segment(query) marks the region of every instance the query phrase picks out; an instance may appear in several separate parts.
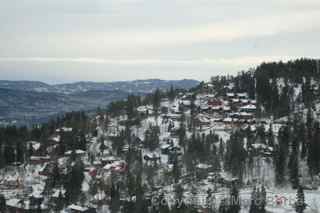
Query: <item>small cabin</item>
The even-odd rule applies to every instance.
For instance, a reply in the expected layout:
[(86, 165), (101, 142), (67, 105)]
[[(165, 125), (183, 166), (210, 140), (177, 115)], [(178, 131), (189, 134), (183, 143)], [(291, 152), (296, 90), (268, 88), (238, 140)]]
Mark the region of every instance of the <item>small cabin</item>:
[(252, 104), (250, 104), (240, 107), (240, 111), (243, 112), (251, 113), (255, 113), (257, 108), (256, 109), (256, 105)]

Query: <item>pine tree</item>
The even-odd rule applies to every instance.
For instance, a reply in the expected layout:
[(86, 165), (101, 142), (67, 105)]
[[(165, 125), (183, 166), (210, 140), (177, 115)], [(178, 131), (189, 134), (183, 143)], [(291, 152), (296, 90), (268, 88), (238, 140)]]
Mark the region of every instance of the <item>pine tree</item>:
[(153, 100), (152, 102), (154, 111), (156, 116), (158, 115), (159, 107), (160, 109), (161, 97), (161, 93), (159, 89), (158, 89), (154, 92), (153, 96)]
[(233, 184), (230, 191), (230, 205), (228, 213), (239, 213), (241, 208), (239, 196), (239, 192), (235, 184)]
[(243, 137), (239, 134), (241, 133), (237, 131), (232, 134), (227, 142), (226, 152), (225, 163), (226, 170), (231, 172), (233, 176), (238, 177), (241, 181), (242, 179), (244, 168), (244, 164), (247, 156), (247, 152), (244, 148)]
[(305, 198), (303, 188), (300, 186), (299, 186), (296, 197), (295, 209), (297, 213), (303, 213), (306, 208)]
[(60, 190), (58, 198), (55, 200), (54, 207), (54, 211), (58, 213), (59, 212), (63, 209), (64, 205), (64, 199), (61, 191)]
[(51, 177), (52, 176), (53, 187), (54, 187), (58, 186), (61, 182), (61, 178), (60, 171), (58, 166), (58, 162), (55, 162), (53, 166), (52, 173)]
[(4, 196), (4, 195), (1, 194), (0, 197), (0, 212), (5, 212), (6, 206), (6, 200)]
[(185, 151), (185, 146), (186, 134), (185, 119), (185, 114), (183, 113), (181, 117), (179, 131), (179, 145), (182, 146)]
[(151, 126), (145, 131), (145, 135), (144, 146), (152, 151), (156, 149), (157, 148), (159, 144), (159, 140), (160, 132), (159, 126)]
[(219, 148), (219, 153), (220, 159), (223, 159), (224, 157), (224, 143), (222, 139), (220, 137)]
[(172, 171), (173, 175), (175, 184), (176, 183), (178, 183), (180, 178), (181, 173), (179, 165), (179, 162), (177, 156), (174, 156), (173, 169)]
[(313, 176), (315, 172), (314, 169), (315, 167), (314, 162), (315, 150), (313, 138), (313, 122), (314, 118), (313, 117), (313, 113), (311, 107), (309, 107), (307, 113), (306, 125), (307, 133), (306, 140), (308, 145), (307, 146), (307, 161), (309, 169), (311, 176)]
[(222, 199), (219, 206), (219, 211), (218, 209), (219, 213), (229, 213), (229, 208), (228, 201), (225, 197), (224, 199)]
[(82, 187), (82, 183), (84, 179), (84, 166), (82, 162), (82, 161), (79, 160), (70, 168), (66, 176), (64, 184), (64, 188), (66, 189), (66, 198), (69, 203), (74, 202), (78, 199), (81, 192)]
[(257, 190), (255, 186), (254, 188), (251, 195), (251, 201), (249, 213), (258, 213), (257, 199), (258, 195), (257, 194)]
[(206, 207), (208, 211), (208, 213), (212, 213), (216, 210), (214, 209), (215, 207), (215, 198), (213, 194), (211, 189), (208, 189), (207, 192), (206, 203)]
[(267, 204), (267, 195), (266, 188), (263, 186), (262, 185), (261, 192), (261, 197), (262, 201), (260, 207), (262, 213), (265, 213), (266, 212), (265, 208)]
[(168, 95), (170, 102), (173, 102), (175, 98), (176, 95), (175, 92), (173, 85), (171, 85), (170, 88)]
[(320, 124), (317, 122), (315, 122), (312, 129), (312, 134), (308, 150), (308, 162), (309, 170), (311, 174), (312, 177), (316, 174), (320, 172), (320, 158), (319, 154), (320, 148)]
[(302, 121), (299, 126), (298, 132), (299, 136), (299, 139), (301, 143), (301, 152), (300, 156), (303, 161), (306, 158), (307, 154), (307, 148), (308, 146), (306, 134), (306, 128), (304, 123)]
[(290, 180), (293, 188), (296, 188), (299, 184), (299, 171), (298, 158), (299, 154), (298, 149), (297, 139), (294, 139), (292, 142), (291, 152), (289, 162), (289, 168)]
[(111, 199), (111, 213), (118, 213), (118, 212), (120, 208), (120, 196), (119, 187), (117, 186), (113, 183), (112, 183), (110, 195)]
[(287, 162), (287, 158), (289, 146), (289, 127), (287, 126), (283, 126), (279, 131), (278, 141), (278, 145), (275, 148), (274, 156), (275, 176), (276, 180), (275, 180), (277, 185), (281, 185), (284, 183), (285, 179), (285, 171)]
[(136, 178), (136, 191), (135, 189), (136, 200), (135, 211), (133, 212), (138, 213), (143, 212), (144, 204), (144, 189), (142, 183), (142, 175), (140, 171)]
[(249, 213), (264, 213), (267, 211), (265, 210), (267, 198), (266, 197), (266, 191), (264, 186), (262, 186), (261, 189), (255, 187), (253, 190), (251, 197), (251, 203)]
[(268, 134), (268, 146), (273, 147), (274, 147), (275, 142), (274, 141), (274, 137), (273, 128), (272, 124), (270, 124)]

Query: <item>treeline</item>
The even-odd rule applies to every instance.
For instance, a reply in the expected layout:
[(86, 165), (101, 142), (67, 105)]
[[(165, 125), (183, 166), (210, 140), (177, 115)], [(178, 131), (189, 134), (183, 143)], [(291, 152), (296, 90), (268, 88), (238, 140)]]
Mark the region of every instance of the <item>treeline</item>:
[[(312, 59), (297, 59), (299, 60), (290, 61), (286, 63), (281, 62), (263, 63), (256, 68), (245, 71), (239, 72), (237, 76), (217, 76), (211, 78), (211, 82), (218, 95), (225, 95), (226, 91), (247, 92), (250, 98), (256, 98), (261, 115), (273, 115), (277, 117), (284, 116), (295, 110), (298, 110), (301, 103), (305, 107), (311, 107), (315, 100), (319, 99), (319, 95), (318, 83), (320, 78), (319, 65), (319, 61)], [(233, 89), (227, 87), (232, 83)]]
[[(287, 63), (277, 62), (279, 63), (263, 63), (255, 70), (256, 88), (256, 95), (259, 105), (263, 107), (265, 112), (279, 116), (287, 115), (290, 112), (297, 109), (296, 108), (299, 104), (303, 103), (305, 107), (310, 107), (314, 100), (316, 100), (319, 96), (315, 83), (319, 80), (320, 74), (318, 69), (316, 60), (308, 59), (298, 59), (300, 60), (290, 61)], [(295, 88), (293, 87), (299, 88), (302, 92), (294, 100)]]
[[(225, 170), (230, 172), (236, 177), (242, 180), (245, 172), (250, 172), (254, 167), (253, 163), (255, 155), (260, 159), (267, 159), (273, 165), (275, 177), (275, 184), (278, 186), (283, 186), (290, 182), (294, 189), (306, 183), (310, 184), (319, 177), (320, 171), (320, 123), (314, 117), (314, 112), (310, 107), (306, 117), (300, 113), (290, 117), (288, 122), (279, 129), (278, 134), (274, 134), (272, 123), (267, 131), (263, 124), (253, 131), (250, 128), (238, 130), (232, 133), (230, 138), (227, 142), (224, 155), (224, 166)], [(262, 149), (256, 148), (261, 146)]]
[[(144, 96), (134, 95), (129, 95), (126, 100), (115, 101), (111, 103), (110, 104), (105, 111), (106, 112), (112, 116), (125, 115), (125, 114), (128, 116), (129, 120), (137, 117), (137, 110), (136, 112), (137, 107), (141, 106), (142, 105), (148, 105), (152, 106), (156, 114), (160, 109), (160, 103), (162, 98), (168, 98), (168, 100), (173, 101), (177, 95), (181, 92), (185, 92), (185, 90), (180, 89), (176, 89), (172, 85), (168, 91), (163, 91), (158, 89), (151, 93)], [(103, 111), (101, 111), (101, 114), (103, 114)]]
[[(83, 112), (70, 112), (51, 121), (47, 123), (36, 125), (30, 128), (24, 127), (18, 127), (14, 126), (0, 127), (0, 168), (2, 168), (13, 163), (24, 163), (33, 153), (31, 147), (27, 147), (27, 142), (32, 141), (41, 142), (41, 149), (39, 152), (45, 155), (46, 154), (46, 149), (49, 144), (49, 138), (54, 132), (55, 134), (56, 129), (64, 126), (72, 128), (74, 134), (72, 136), (66, 135), (68, 134), (63, 135), (62, 140), (69, 141), (74, 141), (75, 139), (84, 140), (84, 133), (89, 130), (88, 123), (88, 119), (87, 115)], [(73, 146), (69, 144), (77, 144), (70, 142), (63, 146)], [(76, 133), (81, 138), (73, 137)], [(66, 147), (64, 150), (68, 148)]]

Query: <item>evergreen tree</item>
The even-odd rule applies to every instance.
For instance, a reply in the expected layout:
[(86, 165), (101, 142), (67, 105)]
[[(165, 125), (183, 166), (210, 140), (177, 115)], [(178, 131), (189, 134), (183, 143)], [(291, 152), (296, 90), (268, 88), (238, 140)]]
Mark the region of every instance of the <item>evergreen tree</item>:
[(54, 211), (58, 213), (61, 212), (62, 208), (63, 210), (64, 204), (64, 199), (61, 191), (60, 190), (58, 198), (55, 200), (54, 207)]
[(299, 150), (297, 139), (295, 138), (292, 142), (291, 152), (289, 160), (289, 168), (290, 180), (293, 188), (296, 188), (299, 184), (299, 170), (298, 159), (299, 155), (298, 148)]
[(136, 188), (135, 193), (136, 197), (135, 210), (134, 212), (136, 213), (145, 212), (143, 211), (144, 207), (144, 191), (142, 183), (142, 175), (140, 171), (136, 178)]
[(4, 213), (6, 209), (6, 200), (4, 196), (4, 195), (1, 194), (0, 197), (0, 212), (3, 212)]
[(266, 197), (266, 191), (264, 186), (262, 186), (261, 189), (259, 189), (255, 187), (253, 190), (251, 197), (251, 203), (249, 213), (264, 213), (267, 211), (265, 210), (267, 198)]
[(320, 148), (320, 124), (317, 122), (315, 122), (313, 126), (313, 130), (310, 143), (309, 145), (308, 160), (308, 164), (310, 172), (312, 176), (319, 173), (320, 171), (320, 154), (319, 156)]
[(174, 156), (173, 168), (172, 173), (173, 171), (174, 182), (177, 183), (179, 182), (180, 177), (181, 173), (179, 163), (177, 156)]
[(272, 124), (270, 124), (268, 134), (268, 146), (273, 147), (274, 147), (275, 143), (274, 138), (273, 128)]
[(170, 87), (170, 89), (168, 93), (169, 101), (172, 102), (174, 101), (176, 94), (176, 93), (172, 84)]
[(230, 191), (230, 204), (228, 213), (239, 213), (241, 208), (239, 196), (239, 192), (235, 184), (233, 184)]
[(84, 179), (84, 166), (82, 162), (83, 161), (78, 160), (75, 164), (70, 166), (68, 170), (69, 170), (65, 178), (64, 188), (66, 189), (66, 193), (65, 194), (66, 198), (69, 203), (77, 201), (81, 192), (82, 187), (82, 183)]
[(235, 176), (242, 180), (243, 172), (244, 172), (245, 160), (247, 156), (247, 152), (244, 148), (243, 137), (239, 134), (241, 133), (237, 131), (232, 134), (231, 134), (230, 138), (227, 142), (226, 152), (225, 163), (226, 170), (231, 172), (233, 176)]
[(55, 162), (53, 166), (52, 173), (51, 178), (52, 176), (52, 183), (53, 187), (54, 187), (58, 186), (61, 182), (61, 178), (60, 171), (58, 166), (58, 162)]
[(267, 194), (266, 190), (264, 186), (261, 187), (260, 200), (261, 200), (260, 205), (260, 211), (261, 213), (265, 213), (266, 212), (265, 208), (267, 204)]
[(222, 199), (219, 206), (219, 211), (218, 209), (219, 213), (229, 213), (229, 208), (228, 201), (225, 197), (224, 199)]
[(183, 113), (181, 117), (179, 131), (179, 145), (182, 146), (185, 151), (185, 146), (186, 134), (185, 119), (185, 114)]
[(296, 200), (297, 198), (295, 205), (295, 209), (297, 213), (303, 213), (306, 208), (305, 198), (303, 189), (300, 185), (297, 192)]
[(158, 89), (154, 92), (153, 96), (153, 100), (152, 102), (154, 111), (157, 116), (160, 107), (161, 99), (161, 93), (159, 89)]
[(111, 213), (118, 213), (118, 212), (120, 208), (120, 196), (119, 187), (117, 186), (113, 183), (112, 183), (110, 195), (111, 199), (111, 206), (110, 204)]
[(257, 198), (258, 196), (256, 187), (255, 186), (251, 194), (251, 201), (249, 213), (258, 213), (258, 207)]
[(278, 135), (278, 144), (275, 148), (274, 156), (275, 176), (276, 180), (275, 181), (277, 185), (281, 185), (284, 184), (285, 178), (285, 172), (286, 168), (288, 151), (289, 147), (289, 127), (287, 126), (285, 126), (280, 129)]
[(159, 145), (159, 141), (160, 131), (159, 126), (151, 126), (145, 131), (145, 135), (144, 146), (152, 151), (156, 149)]

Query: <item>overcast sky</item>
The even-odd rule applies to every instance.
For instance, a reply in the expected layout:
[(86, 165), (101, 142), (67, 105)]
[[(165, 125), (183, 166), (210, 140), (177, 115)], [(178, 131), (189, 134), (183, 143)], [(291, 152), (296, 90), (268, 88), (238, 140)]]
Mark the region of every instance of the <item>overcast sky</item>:
[(38, 80), (50, 83), (81, 81), (108, 81), (152, 78), (175, 79), (191, 78), (207, 81), (211, 76), (221, 74), (234, 74), (241, 70), (253, 67), (264, 61), (282, 60), (284, 61), (301, 57), (311, 57), (318, 58), (320, 45), (320, 0), (268, 0), (264, 1), (254, 0), (26, 0), (0, 0), (0, 79), (17, 80)]

